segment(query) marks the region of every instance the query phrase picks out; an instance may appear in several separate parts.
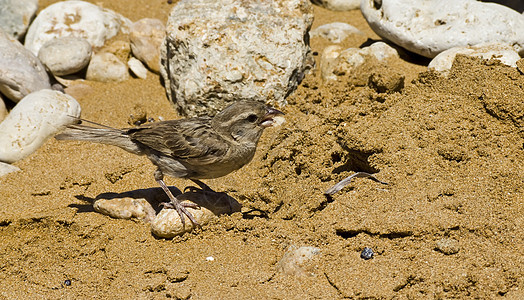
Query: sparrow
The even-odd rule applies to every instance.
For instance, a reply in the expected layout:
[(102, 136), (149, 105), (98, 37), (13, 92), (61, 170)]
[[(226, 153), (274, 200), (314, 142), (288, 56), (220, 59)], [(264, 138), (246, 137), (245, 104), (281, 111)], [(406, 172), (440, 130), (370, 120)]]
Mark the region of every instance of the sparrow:
[(201, 187), (207, 186), (199, 179), (209, 179), (221, 177), (239, 169), (251, 161), (255, 153), (258, 142), (265, 128), (275, 125), (275, 117), (284, 114), (280, 111), (257, 101), (238, 101), (227, 107), (213, 117), (198, 117), (176, 120), (170, 120), (146, 124), (133, 128), (117, 129), (102, 125), (103, 129), (79, 124), (68, 125), (64, 131), (54, 137), (59, 140), (69, 140), (86, 141), (116, 146), (134, 154), (147, 156), (157, 168), (154, 174), (154, 178), (167, 195), (170, 201), (162, 204), (165, 208), (171, 208), (176, 210), (185, 226), (185, 214), (195, 226), (200, 226), (193, 216), (185, 207), (199, 208), (197, 204), (179, 201), (170, 191), (163, 180), (164, 175), (192, 180)]

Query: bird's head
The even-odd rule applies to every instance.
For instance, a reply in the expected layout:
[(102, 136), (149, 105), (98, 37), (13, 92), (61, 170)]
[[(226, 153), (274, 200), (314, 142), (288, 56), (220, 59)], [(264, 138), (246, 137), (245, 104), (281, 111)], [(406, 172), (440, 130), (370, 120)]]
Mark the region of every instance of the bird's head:
[(257, 143), (264, 129), (273, 125), (277, 122), (275, 118), (284, 114), (278, 110), (257, 101), (239, 101), (230, 105), (220, 112), (213, 118), (212, 123), (213, 128), (225, 136), (233, 138), (236, 141), (240, 143)]

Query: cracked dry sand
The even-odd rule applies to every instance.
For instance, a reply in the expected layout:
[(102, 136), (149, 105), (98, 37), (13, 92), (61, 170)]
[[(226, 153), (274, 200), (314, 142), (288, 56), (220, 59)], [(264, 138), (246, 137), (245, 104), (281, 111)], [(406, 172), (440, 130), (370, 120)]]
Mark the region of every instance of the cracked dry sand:
[[(0, 299), (31, 298), (215, 299), (275, 298), (279, 299), (396, 298), (523, 298), (524, 281), (524, 148), (524, 75), (517, 70), (489, 61), (459, 57), (447, 79), (425, 71), (425, 61), (395, 59), (384, 64), (370, 63), (333, 84), (323, 84), (318, 73), (310, 74), (289, 100), (284, 126), (266, 130), (252, 164), (224, 178), (205, 181), (213, 189), (226, 192), (243, 206), (242, 211), (213, 220), (202, 231), (169, 240), (154, 238), (146, 222), (111, 218), (93, 211), (91, 201), (108, 193), (120, 193), (156, 187), (153, 177), (154, 168), (145, 158), (134, 156), (114, 147), (77, 142), (63, 143), (51, 140), (30, 157), (15, 164), (23, 170), (0, 178), (0, 282)], [(139, 106), (151, 117), (178, 118), (166, 98), (158, 77), (150, 73), (147, 80), (133, 79), (119, 84), (81, 83), (68, 90), (83, 106), (83, 118), (117, 127), (126, 127), (127, 118)], [(317, 247), (321, 251), (304, 267), (313, 275), (296, 277), (279, 273), (276, 265), (291, 245)], [(166, 1), (136, 1), (136, 6), (124, 1), (101, 1), (106, 6), (134, 20), (144, 17), (166, 18), (169, 6)], [(345, 47), (358, 47), (367, 37), (377, 39), (358, 12), (339, 13), (315, 8), (315, 26), (344, 19), (364, 32), (368, 37), (353, 36), (343, 42)], [(324, 197), (324, 190), (356, 171), (374, 172), (378, 179), (389, 183), (388, 187), (361, 177), (331, 197)], [(379, 93), (366, 82), (375, 73), (386, 79), (405, 75), (405, 87), (399, 92)], [(191, 182), (167, 177), (167, 183), (182, 189)], [(362, 260), (359, 253), (368, 246), (376, 253), (373, 259)], [(312, 48), (320, 53), (327, 44), (319, 39), (312, 39)]]

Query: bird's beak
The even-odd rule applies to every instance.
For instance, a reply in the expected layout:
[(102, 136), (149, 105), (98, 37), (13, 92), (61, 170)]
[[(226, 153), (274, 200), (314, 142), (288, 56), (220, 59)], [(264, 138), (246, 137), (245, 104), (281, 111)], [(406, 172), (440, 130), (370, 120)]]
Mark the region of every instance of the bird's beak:
[(285, 118), (281, 117), (284, 113), (276, 109), (271, 107), (267, 107), (266, 113), (262, 119), (260, 123), (260, 126), (265, 127), (270, 127), (274, 125), (275, 124), (279, 124), (283, 123), (284, 119)]

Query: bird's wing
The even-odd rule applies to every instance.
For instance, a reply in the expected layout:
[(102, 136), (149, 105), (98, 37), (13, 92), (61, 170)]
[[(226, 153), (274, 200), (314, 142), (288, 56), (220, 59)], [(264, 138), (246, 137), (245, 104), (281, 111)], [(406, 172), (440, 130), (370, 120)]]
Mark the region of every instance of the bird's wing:
[(136, 128), (130, 129), (127, 132), (131, 139), (159, 152), (165, 155), (181, 159), (197, 159), (200, 163), (205, 164), (210, 162), (225, 155), (229, 147), (229, 142), (214, 131), (210, 125), (208, 118), (193, 118), (191, 119), (167, 121), (154, 123)]

